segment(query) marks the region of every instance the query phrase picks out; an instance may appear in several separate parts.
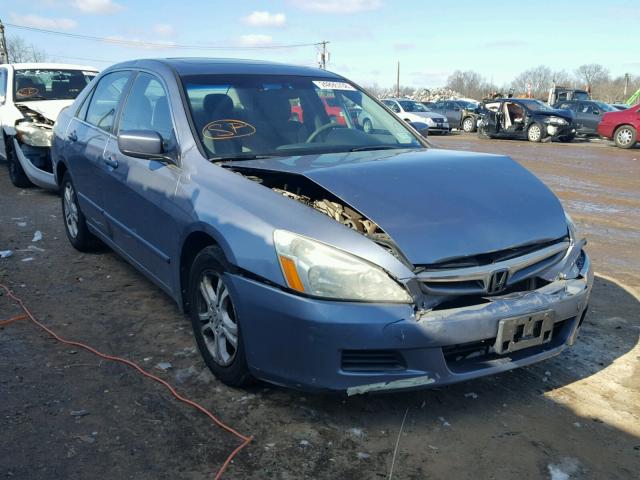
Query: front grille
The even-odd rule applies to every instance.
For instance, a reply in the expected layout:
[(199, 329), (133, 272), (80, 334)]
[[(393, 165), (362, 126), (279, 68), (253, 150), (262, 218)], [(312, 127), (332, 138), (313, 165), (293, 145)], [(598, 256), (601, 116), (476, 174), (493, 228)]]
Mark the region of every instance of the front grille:
[(406, 364), (402, 356), (399, 352), (392, 350), (344, 350), (342, 353), (341, 366), (342, 371), (359, 372), (380, 372), (406, 370)]
[[(521, 282), (532, 278), (564, 257), (570, 242), (561, 241), (539, 248), (526, 247), (522, 249), (516, 249), (468, 258), (450, 261), (442, 264), (426, 266), (417, 274), (422, 291), (427, 294), (436, 295), (485, 295), (502, 294), (511, 287)], [(495, 283), (498, 277), (502, 280), (499, 284)]]

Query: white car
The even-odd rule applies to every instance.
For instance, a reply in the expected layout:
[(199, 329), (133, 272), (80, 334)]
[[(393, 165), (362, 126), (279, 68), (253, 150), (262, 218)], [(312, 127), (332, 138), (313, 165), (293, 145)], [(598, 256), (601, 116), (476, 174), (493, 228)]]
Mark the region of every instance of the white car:
[(70, 105), (87, 84), (97, 75), (98, 71), (95, 67), (51, 63), (18, 63), (0, 65), (0, 125), (3, 137), (0, 141), (0, 157), (7, 161), (11, 182), (18, 187), (28, 187), (34, 184), (46, 189), (58, 189), (53, 174), (50, 153), (53, 126), (61, 110)]
[(391, 98), (387, 99), (383, 99), (382, 103), (388, 107), (403, 120), (407, 122), (426, 123), (429, 127), (429, 133), (437, 132), (442, 134), (450, 132), (450, 127), (446, 117), (438, 113), (431, 111), (423, 104), (417, 101), (408, 99), (400, 99)]

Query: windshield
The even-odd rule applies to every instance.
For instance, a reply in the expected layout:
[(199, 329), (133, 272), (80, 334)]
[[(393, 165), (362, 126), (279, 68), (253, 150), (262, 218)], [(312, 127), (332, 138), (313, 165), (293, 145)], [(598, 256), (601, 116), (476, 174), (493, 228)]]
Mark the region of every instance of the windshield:
[(38, 69), (23, 69), (15, 71), (14, 82), (14, 99), (19, 102), (39, 100), (56, 100), (75, 99), (80, 92), (97, 74), (97, 72), (76, 70)]
[(182, 78), (196, 130), (209, 158), (224, 158), (322, 153), (395, 148), (420, 148), (424, 145), (403, 123), (390, 114), (373, 99), (349, 83), (330, 79), (301, 76), (259, 75), (195, 75)]
[(553, 111), (555, 110), (539, 100), (527, 100), (519, 99), (519, 101), (531, 110), (536, 111)]
[(401, 100), (399, 102), (403, 110), (407, 112), (428, 112), (429, 110), (425, 105), (419, 102), (415, 101), (411, 101)]

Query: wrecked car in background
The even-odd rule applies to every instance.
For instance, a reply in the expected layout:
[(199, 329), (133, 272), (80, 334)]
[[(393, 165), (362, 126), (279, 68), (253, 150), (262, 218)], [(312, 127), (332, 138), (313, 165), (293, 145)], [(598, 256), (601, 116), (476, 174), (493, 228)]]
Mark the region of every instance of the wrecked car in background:
[(479, 108), (479, 104), (465, 100), (439, 100), (441, 101), (431, 102), (428, 106), (426, 102), (422, 102), (428, 109), (441, 114), (446, 117), (450, 127), (469, 133), (475, 132), (477, 128), (477, 123), (480, 117)]
[(0, 143), (0, 155), (7, 161), (11, 182), (18, 187), (28, 187), (34, 184), (44, 188), (53, 189), (57, 188), (54, 179), (50, 151), (53, 126), (61, 110), (70, 105), (83, 88), (98, 74), (94, 67), (49, 63), (0, 64), (0, 122), (4, 138)]
[(569, 110), (560, 110), (552, 108), (539, 100), (515, 98), (501, 98), (485, 101), (481, 107), (481, 117), (478, 123), (478, 135), (483, 138), (496, 138), (527, 139), (532, 142), (538, 142), (554, 140), (569, 142), (576, 137), (576, 129), (573, 113)]
[[(533, 175), (509, 157), (430, 148), (421, 136), (351, 81), (325, 70), (255, 61), (224, 59), (168, 59), (128, 61), (106, 69), (60, 116), (54, 128), (53, 153), (56, 178), (61, 187), (64, 224), (69, 242), (79, 250), (91, 249), (99, 237), (165, 291), (190, 316), (197, 345), (210, 370), (224, 383), (241, 387), (254, 378), (294, 388), (359, 393), (437, 386), (509, 370), (557, 355), (575, 341), (586, 313), (593, 277), (585, 242), (553, 193)], [(348, 114), (343, 125), (333, 122), (320, 97), (329, 90), (338, 103), (349, 100), (375, 121), (378, 128), (366, 133)], [(305, 109), (302, 121), (291, 121), (293, 103)]]

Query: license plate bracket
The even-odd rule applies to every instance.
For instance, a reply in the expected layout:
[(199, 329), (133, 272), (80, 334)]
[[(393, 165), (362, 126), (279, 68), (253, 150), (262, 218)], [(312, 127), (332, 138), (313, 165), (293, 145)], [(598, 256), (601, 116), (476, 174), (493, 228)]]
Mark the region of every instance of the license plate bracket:
[(555, 316), (552, 310), (543, 311), (500, 320), (498, 326), (498, 331), (494, 348), (495, 352), (499, 354), (504, 354), (547, 343), (551, 341), (553, 334), (553, 328), (555, 321)]

